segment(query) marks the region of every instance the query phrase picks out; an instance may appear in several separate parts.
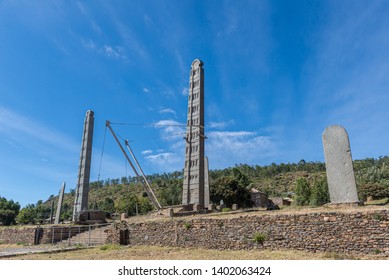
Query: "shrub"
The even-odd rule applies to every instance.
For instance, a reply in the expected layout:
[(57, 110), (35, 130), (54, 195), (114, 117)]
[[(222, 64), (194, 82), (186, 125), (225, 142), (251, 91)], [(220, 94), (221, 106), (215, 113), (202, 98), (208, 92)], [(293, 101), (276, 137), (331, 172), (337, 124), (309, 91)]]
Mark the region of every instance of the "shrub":
[(189, 222), (185, 221), (183, 225), (185, 229), (189, 230), (191, 228), (191, 224)]
[(259, 232), (256, 232), (253, 237), (253, 241), (256, 243), (261, 244), (263, 244), (268, 238), (267, 234)]
[(314, 183), (311, 193), (310, 201), (310, 205), (315, 206), (317, 206), (325, 204), (329, 202), (330, 202), (328, 187), (326, 177), (324, 177)]
[(362, 200), (366, 200), (368, 196), (372, 196), (374, 200), (375, 199), (379, 199), (382, 198), (389, 197), (389, 186), (378, 183), (365, 183), (367, 184), (362, 184), (358, 186), (358, 194), (360, 199)]
[(310, 201), (311, 193), (310, 187), (308, 181), (304, 178), (302, 177), (297, 179), (295, 189), (295, 196), (294, 201), (295, 199), (295, 204), (300, 206), (304, 205), (308, 205)]

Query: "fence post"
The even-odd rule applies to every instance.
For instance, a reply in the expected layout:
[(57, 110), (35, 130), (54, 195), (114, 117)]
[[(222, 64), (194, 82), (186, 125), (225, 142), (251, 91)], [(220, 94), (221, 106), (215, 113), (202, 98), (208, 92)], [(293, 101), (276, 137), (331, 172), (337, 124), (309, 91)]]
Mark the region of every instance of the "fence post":
[(103, 227), (100, 227), (100, 244), (103, 244), (102, 239), (102, 233)]
[(88, 246), (90, 246), (91, 236), (91, 225), (89, 225), (89, 229), (88, 240)]
[(50, 228), (52, 229), (52, 246), (54, 243), (54, 235), (55, 227)]
[(39, 236), (40, 232), (39, 227), (40, 229), (39, 225), (36, 229), (35, 227), (35, 234), (34, 245), (38, 245), (39, 243)]
[(68, 240), (68, 246), (70, 246), (71, 242), (70, 240), (71, 236), (71, 228), (69, 225), (69, 229)]

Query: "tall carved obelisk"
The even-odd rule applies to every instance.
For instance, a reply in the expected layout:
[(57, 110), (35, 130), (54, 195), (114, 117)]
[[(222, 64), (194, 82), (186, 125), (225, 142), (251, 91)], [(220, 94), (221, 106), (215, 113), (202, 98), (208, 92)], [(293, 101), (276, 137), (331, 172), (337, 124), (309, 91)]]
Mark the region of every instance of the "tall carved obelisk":
[(94, 111), (88, 110), (85, 117), (81, 149), (79, 166), (78, 179), (76, 190), (74, 207), (73, 212), (73, 221), (75, 221), (78, 213), (83, 210), (87, 210), (88, 206), (89, 183), (90, 177), (91, 160), (92, 152), (92, 145), (94, 122)]
[(186, 147), (184, 173), (182, 204), (185, 205), (192, 204), (197, 205), (196, 209), (201, 209), (205, 206), (204, 197), (204, 144), (204, 75), (203, 62), (198, 59), (195, 59), (191, 66), (189, 86), (188, 101), (187, 130), (186, 128)]

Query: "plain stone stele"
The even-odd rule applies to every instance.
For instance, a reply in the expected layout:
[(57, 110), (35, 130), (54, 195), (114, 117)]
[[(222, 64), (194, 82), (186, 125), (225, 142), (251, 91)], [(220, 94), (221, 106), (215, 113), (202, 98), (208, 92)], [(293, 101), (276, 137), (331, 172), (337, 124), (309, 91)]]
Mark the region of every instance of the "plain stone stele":
[(333, 125), (326, 128), (323, 133), (322, 138), (323, 144), (327, 178), (331, 204), (350, 203), (358, 203), (358, 198), (351, 154), (350, 144), (348, 135), (345, 129), (341, 126), (337, 125)]

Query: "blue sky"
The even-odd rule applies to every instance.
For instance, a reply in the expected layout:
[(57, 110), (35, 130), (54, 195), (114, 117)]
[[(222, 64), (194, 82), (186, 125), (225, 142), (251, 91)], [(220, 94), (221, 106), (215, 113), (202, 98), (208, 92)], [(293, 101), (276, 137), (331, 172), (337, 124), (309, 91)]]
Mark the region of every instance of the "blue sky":
[[(324, 161), (321, 135), (327, 125), (342, 124), (349, 134), (354, 159), (388, 155), (389, 121), (389, 1), (200, 1), (148, 1), (46, 1), (0, 0), (0, 196), (18, 201), (23, 205), (57, 194), (63, 181), (67, 181), (67, 191), (76, 184), (83, 120), (87, 110), (95, 111), (95, 128), (91, 180), (97, 180), (106, 120), (136, 124), (128, 126), (112, 125), (119, 135), (128, 139), (146, 174), (169, 172), (183, 169), (184, 155), (183, 126), (152, 127), (145, 124), (182, 124), (186, 122), (188, 79), (191, 62), (198, 57), (205, 63), (205, 113), (206, 149), (211, 169), (220, 169), (241, 163), (267, 165), (273, 162)], [(111, 135), (107, 134), (100, 179), (132, 175)]]

